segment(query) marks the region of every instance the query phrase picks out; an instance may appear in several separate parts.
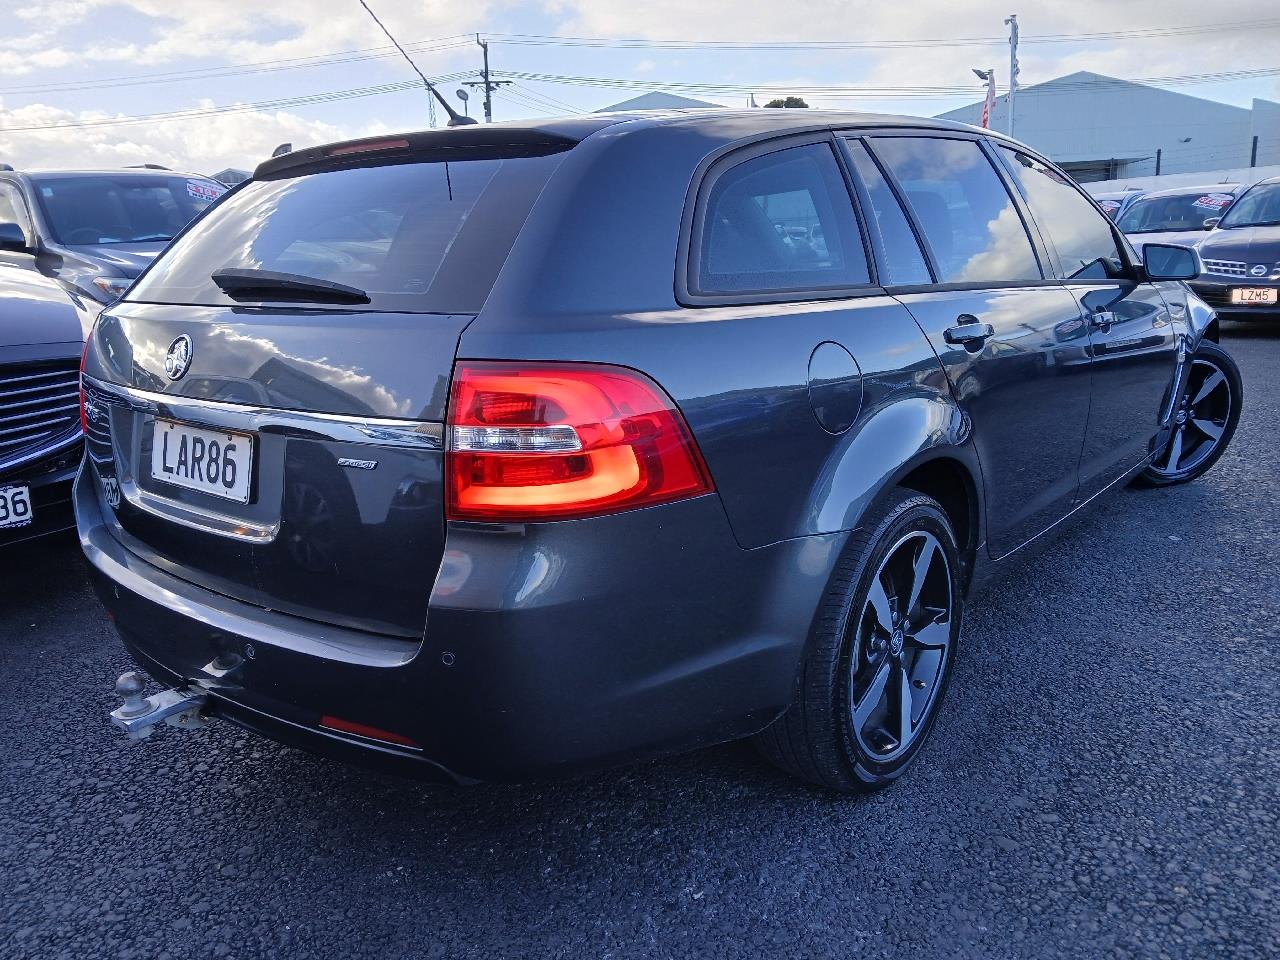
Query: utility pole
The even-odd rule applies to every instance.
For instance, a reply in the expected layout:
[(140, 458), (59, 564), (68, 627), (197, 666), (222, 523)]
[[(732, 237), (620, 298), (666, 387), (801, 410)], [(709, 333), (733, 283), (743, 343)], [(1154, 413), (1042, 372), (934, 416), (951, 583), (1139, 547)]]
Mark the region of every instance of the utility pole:
[(1010, 47), (1010, 73), (1007, 99), (1008, 109), (1008, 133), (1010, 137), (1014, 137), (1015, 127), (1015, 94), (1018, 87), (1018, 81), (1019, 69), (1017, 53), (1019, 34), (1019, 28), (1016, 14), (1012, 14), (1004, 22), (1010, 29), (1009, 41)]
[(491, 81), (490, 76), (488, 42), (481, 39), (480, 35), (476, 33), (476, 42), (483, 50), (483, 69), (481, 81), (468, 81), (465, 85), (475, 87), (482, 87), (484, 91), (484, 115), (486, 124), (492, 122), (492, 91), (500, 86), (509, 84), (513, 81)]
[(1255, 134), (1252, 138), (1250, 167), (1257, 167), (1257, 156), (1259, 140), (1259, 136)]
[(1155, 176), (1160, 176), (1162, 167), (1162, 148), (1157, 148), (1155, 160)]

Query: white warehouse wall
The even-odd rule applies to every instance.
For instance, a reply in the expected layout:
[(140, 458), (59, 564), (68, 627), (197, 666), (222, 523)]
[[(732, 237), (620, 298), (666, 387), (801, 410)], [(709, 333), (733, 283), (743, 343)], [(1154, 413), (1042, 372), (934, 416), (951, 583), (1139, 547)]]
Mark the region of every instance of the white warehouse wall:
[[(1128, 160), (1124, 173), (1133, 177), (1154, 175), (1156, 149), (1162, 151), (1161, 174), (1190, 172), (1249, 166), (1252, 135), (1259, 135), (1258, 165), (1280, 163), (1280, 104), (1255, 99), (1252, 110), (1088, 72), (1079, 72), (1018, 90), (1015, 106), (1015, 136), (1061, 164), (1113, 159)], [(978, 102), (940, 116), (972, 124), (980, 123), (982, 103)], [(997, 131), (1007, 131), (1007, 105), (1004, 96), (998, 98), (991, 125)]]

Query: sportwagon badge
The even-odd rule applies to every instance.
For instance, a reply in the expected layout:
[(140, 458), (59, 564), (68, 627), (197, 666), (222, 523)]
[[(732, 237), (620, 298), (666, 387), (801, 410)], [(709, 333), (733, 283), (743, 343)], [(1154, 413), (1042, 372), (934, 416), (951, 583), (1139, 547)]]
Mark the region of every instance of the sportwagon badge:
[(165, 373), (173, 381), (179, 380), (187, 371), (192, 360), (193, 345), (189, 336), (184, 334), (175, 339), (169, 346), (164, 362)]

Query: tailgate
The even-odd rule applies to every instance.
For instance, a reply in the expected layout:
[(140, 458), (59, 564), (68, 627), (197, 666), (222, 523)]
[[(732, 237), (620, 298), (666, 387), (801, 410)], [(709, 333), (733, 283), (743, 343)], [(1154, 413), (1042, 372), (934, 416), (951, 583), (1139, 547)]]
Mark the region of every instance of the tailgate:
[[(398, 636), (420, 637), (443, 548), (443, 454), (441, 436), (449, 380), (459, 335), (471, 316), (334, 310), (260, 311), (232, 308), (120, 303), (101, 318), (85, 361), (90, 450), (115, 534), (125, 546), (162, 569), (236, 599), (305, 617)], [(180, 458), (207, 451), (234, 443), (236, 463), (217, 473), (234, 475), (226, 488), (172, 473)], [(185, 339), (190, 368), (176, 381), (164, 367), (173, 344)]]

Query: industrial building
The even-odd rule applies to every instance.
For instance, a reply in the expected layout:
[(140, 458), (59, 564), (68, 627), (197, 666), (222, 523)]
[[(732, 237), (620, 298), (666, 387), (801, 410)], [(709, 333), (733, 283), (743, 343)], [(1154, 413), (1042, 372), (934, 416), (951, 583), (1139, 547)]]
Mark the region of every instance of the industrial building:
[(661, 110), (707, 108), (717, 108), (723, 105), (660, 91), (649, 92), (597, 109), (594, 113), (619, 112), (627, 112), (645, 110)]
[[(1139, 83), (1088, 72), (1078, 72), (1038, 84), (1018, 88), (1014, 104), (1015, 136), (1048, 156), (1081, 182), (1280, 164), (1280, 103), (1255, 98), (1249, 109)], [(942, 118), (980, 125), (983, 103), (979, 102), (942, 114)], [(1008, 130), (1007, 98), (998, 97), (989, 126), (1001, 132)]]

